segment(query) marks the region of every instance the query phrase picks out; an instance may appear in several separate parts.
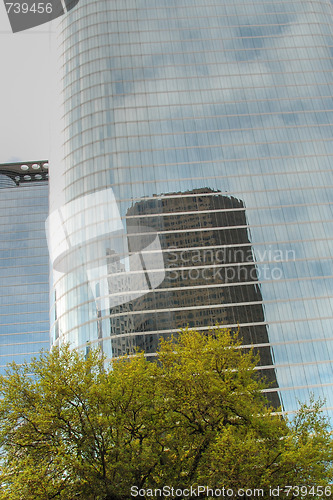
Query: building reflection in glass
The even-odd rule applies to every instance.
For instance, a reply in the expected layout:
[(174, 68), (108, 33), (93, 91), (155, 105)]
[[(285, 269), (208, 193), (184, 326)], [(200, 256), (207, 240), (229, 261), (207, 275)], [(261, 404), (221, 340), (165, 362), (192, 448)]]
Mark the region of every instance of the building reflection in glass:
[[(149, 238), (156, 231), (159, 235), (166, 274), (162, 283), (136, 299), (128, 301), (124, 295), (119, 305), (110, 309), (112, 349), (113, 355), (118, 356), (132, 352), (137, 348), (144, 350), (148, 357), (153, 357), (158, 349), (159, 339), (170, 335), (187, 326), (205, 331), (215, 325), (230, 326), (235, 329), (239, 326), (243, 344), (255, 347), (260, 356), (261, 372), (272, 387), (277, 387), (263, 306), (262, 298), (247, 225), (245, 207), (240, 199), (206, 188), (186, 192), (168, 193), (137, 202), (127, 212), (128, 250), (133, 254), (139, 251), (147, 256), (147, 263), (153, 255), (146, 250)], [(110, 293), (120, 291), (115, 284), (123, 284), (124, 274), (129, 275), (115, 253), (110, 251), (108, 257)], [(269, 395), (273, 404), (279, 406), (280, 402), (276, 393), (272, 391)], [(138, 235), (140, 235), (141, 249), (137, 248)], [(149, 282), (149, 268), (146, 276)]]

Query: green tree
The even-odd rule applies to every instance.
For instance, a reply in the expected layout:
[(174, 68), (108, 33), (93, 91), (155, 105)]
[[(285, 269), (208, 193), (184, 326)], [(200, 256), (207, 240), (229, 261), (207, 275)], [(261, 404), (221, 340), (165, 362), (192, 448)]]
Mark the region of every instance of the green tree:
[[(107, 370), (98, 350), (90, 352), (87, 359), (67, 346), (44, 354), (29, 365), (12, 365), (6, 377), (0, 378), (0, 445), (2, 454), (0, 499), (23, 500), (45, 499), (122, 500), (132, 498), (141, 489), (146, 491), (146, 497), (151, 498), (154, 489), (169, 486), (181, 490), (194, 488), (186, 498), (198, 498), (196, 486), (205, 485), (212, 489), (230, 488), (237, 498), (239, 488), (262, 489), (264, 498), (270, 498), (269, 487), (306, 486), (305, 498), (320, 498), (320, 490), (314, 488), (328, 486), (333, 478), (332, 460), (333, 448), (329, 425), (320, 410), (321, 402), (310, 401), (310, 406), (303, 406), (292, 423), (270, 408), (262, 394), (263, 384), (259, 381), (255, 367), (258, 361), (252, 352), (244, 352), (236, 335), (222, 329), (206, 335), (186, 329), (176, 338), (161, 342), (157, 363), (147, 362), (143, 354), (115, 360), (111, 370)], [(295, 498), (296, 491), (280, 491), (279, 498)], [(206, 497), (208, 493), (202, 492), (198, 497)]]

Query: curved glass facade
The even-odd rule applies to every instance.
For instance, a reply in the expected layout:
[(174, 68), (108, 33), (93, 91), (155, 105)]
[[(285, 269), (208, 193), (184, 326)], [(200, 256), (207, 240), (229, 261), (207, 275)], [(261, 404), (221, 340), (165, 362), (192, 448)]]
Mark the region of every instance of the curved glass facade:
[(43, 349), (49, 350), (49, 259), (44, 227), (48, 212), (48, 186), (47, 171), (48, 163), (44, 162), (38, 162), (0, 164), (0, 352), (0, 374), (4, 373), (7, 364), (14, 361), (18, 364), (29, 361)]
[[(271, 383), (271, 398), (278, 387), (284, 410), (295, 410), (296, 399), (305, 400), (310, 392), (327, 398), (327, 407), (333, 409), (332, 262), (333, 243), (332, 170), (332, 8), (329, 1), (270, 1), (136, 0), (92, 1), (82, 0), (60, 23), (60, 38), (64, 116), (64, 155), (60, 189), (50, 186), (61, 194), (53, 217), (62, 225), (62, 239), (54, 244), (54, 268), (53, 343), (68, 341), (80, 349), (99, 342), (108, 357), (128, 352), (137, 344), (153, 357), (159, 337), (188, 325), (204, 330), (217, 323), (240, 328), (245, 345), (255, 344), (261, 353), (261, 368)], [(51, 217), (50, 238), (55, 233)]]

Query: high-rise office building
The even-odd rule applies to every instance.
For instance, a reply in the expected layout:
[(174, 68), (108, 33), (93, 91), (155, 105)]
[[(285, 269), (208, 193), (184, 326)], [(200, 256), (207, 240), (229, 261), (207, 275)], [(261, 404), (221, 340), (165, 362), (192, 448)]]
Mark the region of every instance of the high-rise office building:
[(40, 351), (49, 349), (49, 259), (45, 231), (45, 223), (48, 213), (48, 162), (44, 161), (4, 164), (0, 165), (0, 317), (0, 373), (4, 373), (7, 364), (14, 361), (19, 364), (25, 361), (29, 362), (33, 356), (37, 356)]
[[(304, 401), (310, 392), (327, 398), (327, 408), (333, 408), (332, 263), (333, 242), (332, 191), (332, 8), (329, 1), (268, 1), (138, 0), (82, 1), (60, 22), (64, 158), (54, 167), (56, 186), (51, 187), (53, 218), (50, 234), (62, 234), (53, 245), (54, 279), (53, 342), (69, 341), (78, 348), (85, 348), (88, 343), (101, 344), (107, 355), (112, 356), (113, 331), (138, 328), (152, 346), (161, 333), (152, 327), (162, 320), (157, 306), (171, 296), (169, 288), (163, 300), (160, 291), (166, 273), (162, 269), (171, 250), (177, 256), (193, 242), (193, 229), (198, 239), (198, 260), (193, 267), (199, 270), (204, 264), (199, 260), (207, 245), (203, 235), (211, 234), (215, 246), (226, 246), (220, 235), (231, 235), (230, 222), (233, 211), (239, 236), (229, 242), (233, 249), (253, 254), (248, 264), (254, 271), (247, 287), (243, 281), (237, 295), (235, 286), (223, 291), (220, 283), (212, 283), (201, 289), (207, 300), (200, 301), (197, 288), (185, 278), (179, 282), (178, 305), (174, 294), (168, 318), (179, 318), (178, 324), (200, 322), (199, 328), (206, 330), (215, 317), (219, 323), (250, 330), (257, 347), (272, 353), (281, 400), (285, 410), (294, 410), (297, 398)], [(179, 210), (183, 210), (183, 233), (171, 238), (173, 249), (166, 249), (163, 228), (165, 213), (174, 206), (170, 224), (179, 224)], [(135, 217), (135, 210), (143, 210), (137, 218), (152, 230), (150, 239), (146, 228), (136, 232), (141, 243), (132, 245), (133, 236), (129, 219)], [(208, 210), (215, 191), (231, 201), (215, 206), (216, 217), (198, 215)], [(129, 314), (133, 301), (142, 303), (142, 314)], [(150, 203), (161, 210), (150, 227)], [(201, 203), (193, 204), (193, 192), (202, 190)], [(143, 313), (155, 305), (157, 320)], [(126, 350), (125, 333), (116, 340)], [(217, 226), (191, 227), (206, 222)], [(113, 277), (108, 276), (111, 268), (118, 270)], [(221, 301), (216, 310), (214, 300)], [(173, 197), (175, 203), (164, 201)]]
[[(207, 188), (183, 192), (169, 193), (138, 202), (128, 210), (126, 219), (129, 251), (137, 251), (131, 248), (132, 234), (149, 237), (152, 229), (158, 232), (164, 261), (165, 278), (147, 298), (146, 294), (124, 304), (125, 310), (118, 308), (110, 309), (112, 353), (116, 355), (129, 351), (135, 346), (145, 351), (147, 357), (153, 357), (158, 349), (159, 338), (175, 333), (185, 326), (202, 330), (215, 325), (240, 326), (240, 335), (245, 346), (258, 346), (255, 350), (260, 356), (259, 369), (271, 388), (277, 388), (277, 383), (264, 313), (262, 297), (248, 230), (245, 207), (242, 201)], [(112, 328), (117, 320), (120, 325), (123, 318), (129, 319), (132, 329)], [(280, 406), (280, 402), (275, 392), (268, 392), (274, 406)]]

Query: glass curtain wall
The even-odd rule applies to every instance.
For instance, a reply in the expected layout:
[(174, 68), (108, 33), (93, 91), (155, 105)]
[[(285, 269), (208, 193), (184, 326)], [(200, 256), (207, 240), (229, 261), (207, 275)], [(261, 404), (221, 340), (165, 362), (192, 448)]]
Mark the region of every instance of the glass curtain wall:
[(38, 162), (0, 164), (0, 373), (4, 374), (7, 364), (14, 361), (18, 364), (29, 361), (43, 349), (49, 350), (49, 259), (44, 225), (48, 214), (48, 162)]
[(189, 324), (205, 331), (216, 323), (236, 328), (239, 322), (245, 345), (255, 344), (262, 354), (262, 370), (267, 370), (272, 386), (267, 393), (279, 391), (284, 410), (295, 410), (296, 399), (305, 400), (310, 391), (327, 398), (327, 408), (333, 408), (333, 359), (332, 254), (333, 250), (332, 95), (332, 8), (329, 1), (187, 0), (83, 0), (61, 20), (59, 33), (62, 86), (64, 156), (59, 169), (62, 185), (58, 201), (50, 227), (63, 227), (62, 238), (54, 244), (54, 294), (52, 342), (68, 341), (81, 350), (98, 343), (109, 357), (127, 352), (139, 344), (152, 358), (159, 338)]

